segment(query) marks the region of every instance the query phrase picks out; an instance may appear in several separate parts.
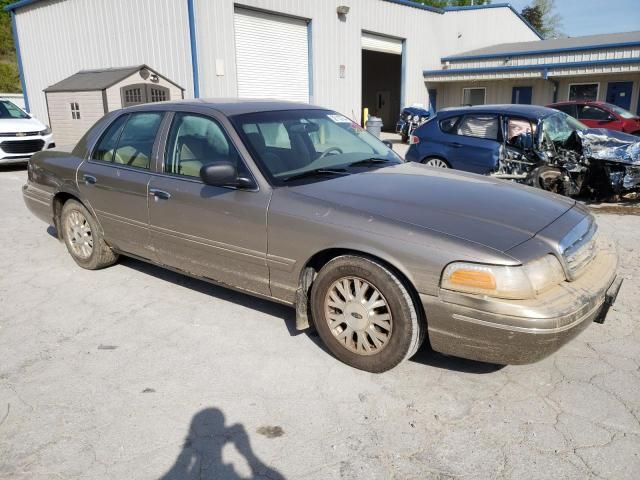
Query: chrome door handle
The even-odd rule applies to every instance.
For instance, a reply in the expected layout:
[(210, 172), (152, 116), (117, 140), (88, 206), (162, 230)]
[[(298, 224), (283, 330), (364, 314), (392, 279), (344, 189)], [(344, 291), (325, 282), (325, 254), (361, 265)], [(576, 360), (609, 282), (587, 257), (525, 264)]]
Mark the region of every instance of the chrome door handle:
[(85, 175), (87, 174), (83, 175), (83, 179), (85, 183), (85, 184), (89, 184), (92, 185), (97, 183), (97, 178), (91, 175)]
[(171, 194), (165, 191), (157, 189), (149, 189), (149, 195), (155, 197), (156, 200), (159, 199), (167, 200), (171, 198)]

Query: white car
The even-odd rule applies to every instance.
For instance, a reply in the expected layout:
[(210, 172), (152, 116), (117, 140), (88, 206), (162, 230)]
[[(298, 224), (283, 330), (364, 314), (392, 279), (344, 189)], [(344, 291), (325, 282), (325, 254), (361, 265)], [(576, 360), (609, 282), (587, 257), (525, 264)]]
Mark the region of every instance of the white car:
[(0, 165), (19, 163), (26, 163), (32, 154), (42, 150), (56, 147), (53, 138), (50, 128), (24, 111), (8, 100), (0, 99)]

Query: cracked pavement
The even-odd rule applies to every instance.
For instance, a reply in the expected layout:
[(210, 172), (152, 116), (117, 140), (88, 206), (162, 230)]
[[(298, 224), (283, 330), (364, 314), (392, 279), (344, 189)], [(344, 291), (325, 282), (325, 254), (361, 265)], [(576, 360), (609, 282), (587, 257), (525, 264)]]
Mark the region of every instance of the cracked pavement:
[(296, 332), (291, 309), (220, 288), (129, 259), (97, 273), (77, 268), (65, 249), (23, 205), (20, 188), (27, 176), (23, 169), (0, 169), (0, 199), (3, 209), (0, 237), (0, 479), (176, 479), (181, 478), (360, 479), (640, 479), (640, 330), (638, 324), (640, 281), (640, 217), (597, 214), (601, 230), (618, 241), (622, 258), (620, 272), (626, 280), (604, 326), (595, 324), (557, 353), (534, 365), (501, 367), (441, 356), (423, 348), (412, 360), (385, 374), (375, 375), (348, 368), (326, 353), (315, 336)]

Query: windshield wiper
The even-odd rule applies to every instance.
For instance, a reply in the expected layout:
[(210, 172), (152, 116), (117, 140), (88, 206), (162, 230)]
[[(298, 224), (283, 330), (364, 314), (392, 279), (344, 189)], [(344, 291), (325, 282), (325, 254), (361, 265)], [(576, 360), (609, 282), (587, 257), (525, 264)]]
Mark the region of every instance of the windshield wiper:
[(381, 158), (371, 157), (373, 158), (370, 158), (354, 162), (350, 164), (349, 163), (349, 167), (362, 166), (373, 166), (385, 163), (392, 163), (392, 161), (387, 159)]
[(320, 176), (341, 175), (346, 175), (348, 174), (345, 169), (333, 169), (319, 168), (306, 171), (286, 177), (281, 181), (284, 183), (300, 179)]

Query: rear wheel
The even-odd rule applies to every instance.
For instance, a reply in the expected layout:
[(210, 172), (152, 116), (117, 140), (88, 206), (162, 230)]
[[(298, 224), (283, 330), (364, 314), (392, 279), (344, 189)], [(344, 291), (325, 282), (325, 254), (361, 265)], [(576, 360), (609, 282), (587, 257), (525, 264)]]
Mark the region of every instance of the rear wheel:
[(69, 200), (64, 205), (62, 209), (60, 223), (62, 231), (62, 235), (68, 251), (76, 263), (83, 268), (93, 270), (109, 266), (116, 262), (118, 257), (105, 243), (96, 221), (87, 209), (80, 202), (73, 200)]
[(430, 157), (425, 159), (422, 163), (425, 165), (437, 168), (450, 168), (450, 166), (447, 161), (436, 157)]
[(353, 367), (375, 373), (387, 371), (413, 355), (418, 349), (424, 339), (424, 329), (410, 293), (396, 275), (379, 263), (369, 259), (352, 255), (345, 255), (333, 259), (322, 268), (312, 286), (311, 297), (313, 318), (318, 333), (329, 350), (340, 360)]

